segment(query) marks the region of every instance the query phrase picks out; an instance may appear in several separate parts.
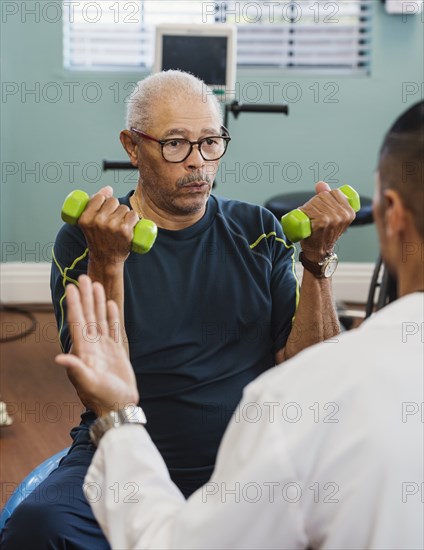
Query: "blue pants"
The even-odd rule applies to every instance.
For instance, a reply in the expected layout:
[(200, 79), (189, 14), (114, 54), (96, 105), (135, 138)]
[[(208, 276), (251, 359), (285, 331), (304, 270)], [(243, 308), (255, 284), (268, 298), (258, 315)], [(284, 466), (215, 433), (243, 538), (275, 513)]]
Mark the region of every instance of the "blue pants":
[[(80, 426), (72, 430), (73, 443), (68, 453), (62, 460), (59, 465), (15, 510), (0, 534), (0, 550), (98, 550), (111, 549), (85, 498), (82, 488), (85, 476), (96, 449), (91, 442), (89, 434), (89, 425), (94, 419), (94, 415), (88, 412), (83, 414)], [(199, 487), (208, 481), (213, 467), (199, 469), (198, 473), (192, 472), (171, 471), (171, 476), (186, 498)]]
[(111, 549), (86, 500), (82, 490), (83, 481), (95, 451), (95, 447), (91, 443), (88, 431), (88, 426), (82, 424), (78, 429), (73, 431), (74, 442), (67, 456), (63, 458), (58, 468), (53, 471), (16, 509), (6, 524), (0, 536), (0, 548), (4, 550), (57, 549), (65, 550)]

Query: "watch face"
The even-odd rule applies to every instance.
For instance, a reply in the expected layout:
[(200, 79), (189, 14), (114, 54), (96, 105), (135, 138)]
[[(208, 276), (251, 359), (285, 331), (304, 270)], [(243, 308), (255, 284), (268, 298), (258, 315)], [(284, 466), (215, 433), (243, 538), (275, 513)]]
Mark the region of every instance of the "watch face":
[(325, 266), (323, 274), (325, 278), (328, 278), (332, 276), (336, 270), (338, 263), (338, 258), (334, 257), (328, 260)]

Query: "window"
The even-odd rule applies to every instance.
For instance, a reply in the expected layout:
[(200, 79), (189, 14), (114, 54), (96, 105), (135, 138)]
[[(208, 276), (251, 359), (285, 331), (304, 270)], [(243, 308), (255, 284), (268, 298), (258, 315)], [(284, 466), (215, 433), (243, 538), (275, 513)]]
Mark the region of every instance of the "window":
[(290, 70), (299, 69), (330, 72), (367, 73), (370, 63), (372, 0), (305, 0), (259, 1), (237, 0), (217, 1), (115, 0), (100, 0), (96, 2), (84, 0), (64, 1), (64, 63), (66, 68), (82, 70), (151, 69), (153, 63), (154, 33), (156, 23), (227, 23), (236, 25), (238, 33), (237, 46), (238, 67), (263, 67)]

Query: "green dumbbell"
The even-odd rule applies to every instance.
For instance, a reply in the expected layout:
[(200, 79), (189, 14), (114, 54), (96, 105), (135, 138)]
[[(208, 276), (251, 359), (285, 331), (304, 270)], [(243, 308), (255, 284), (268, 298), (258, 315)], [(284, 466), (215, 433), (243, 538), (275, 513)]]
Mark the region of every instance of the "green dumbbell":
[[(143, 218), (138, 222), (134, 228), (134, 232), (132, 242), (132, 251), (140, 254), (144, 254), (150, 251), (157, 237), (157, 226), (153, 221)], [(66, 198), (62, 206), (61, 215), (63, 221), (74, 226), (86, 207), (90, 199), (86, 192), (79, 190), (73, 190)]]
[[(296, 209), (282, 216), (281, 221), (282, 227), (285, 234), (293, 243), (308, 238), (312, 232), (311, 223), (307, 215), (299, 209)], [(350, 185), (344, 185), (338, 189), (346, 196), (346, 197), (350, 205), (355, 212), (358, 212), (361, 206), (359, 194)]]

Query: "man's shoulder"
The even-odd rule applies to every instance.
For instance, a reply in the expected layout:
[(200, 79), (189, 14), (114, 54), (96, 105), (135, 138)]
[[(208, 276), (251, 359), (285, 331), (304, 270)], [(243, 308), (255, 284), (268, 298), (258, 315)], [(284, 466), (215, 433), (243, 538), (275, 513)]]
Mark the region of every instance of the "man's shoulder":
[(53, 248), (53, 253), (56, 258), (69, 259), (76, 258), (86, 250), (87, 244), (83, 232), (77, 225), (73, 226), (65, 223), (60, 229), (57, 235)]
[(67, 241), (71, 242), (75, 242), (86, 243), (84, 235), (82, 231), (78, 225), (72, 225), (65, 223), (59, 230), (56, 237), (56, 243), (62, 243)]
[(119, 203), (130, 207), (130, 197), (134, 192), (134, 190), (130, 190), (127, 194), (119, 197), (118, 198)]

